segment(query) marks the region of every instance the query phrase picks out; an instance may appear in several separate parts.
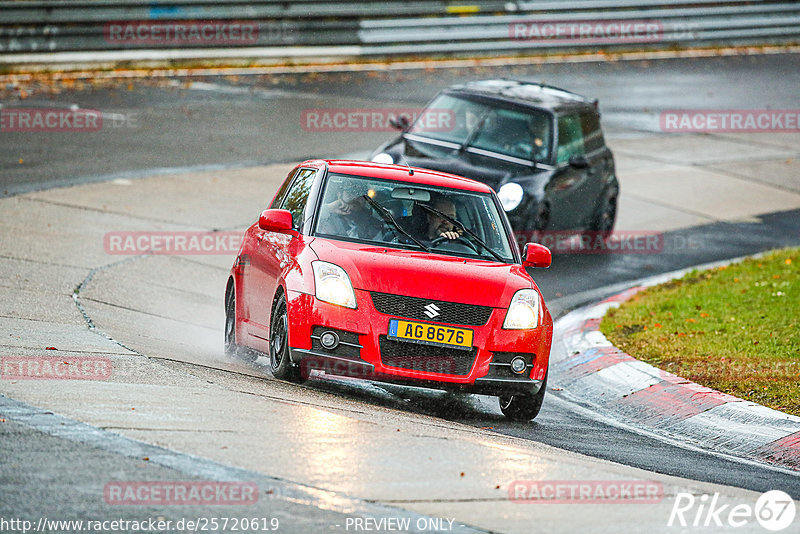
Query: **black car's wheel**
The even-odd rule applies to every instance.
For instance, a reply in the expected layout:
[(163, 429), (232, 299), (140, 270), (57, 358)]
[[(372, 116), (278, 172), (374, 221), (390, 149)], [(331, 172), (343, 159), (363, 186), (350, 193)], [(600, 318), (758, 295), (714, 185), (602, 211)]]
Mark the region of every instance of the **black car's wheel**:
[(250, 362), (254, 362), (258, 357), (258, 353), (240, 345), (236, 341), (235, 325), (236, 315), (235, 289), (231, 284), (226, 293), (225, 306), (224, 350), (227, 356)]
[(501, 411), (507, 418), (514, 421), (527, 422), (535, 418), (538, 414), (542, 406), (546, 390), (547, 377), (546, 376), (539, 391), (534, 395), (517, 395), (499, 396), (499, 402)]
[(297, 382), (301, 381), (301, 374), (299, 368), (292, 363), (290, 358), (288, 345), (289, 327), (289, 321), (288, 310), (285, 295), (281, 294), (277, 301), (273, 310), (270, 331), (270, 340), (269, 345), (270, 349), (271, 369), (274, 376), (279, 379)]
[(603, 201), (599, 207), (591, 227), (591, 231), (599, 233), (605, 237), (609, 236), (612, 232), (615, 224), (617, 209), (617, 199), (616, 195), (610, 195), (604, 197)]
[(550, 214), (548, 206), (543, 203), (540, 203), (533, 215), (528, 219), (527, 228), (531, 233), (530, 241), (534, 242), (540, 242), (544, 236), (544, 232), (548, 226)]

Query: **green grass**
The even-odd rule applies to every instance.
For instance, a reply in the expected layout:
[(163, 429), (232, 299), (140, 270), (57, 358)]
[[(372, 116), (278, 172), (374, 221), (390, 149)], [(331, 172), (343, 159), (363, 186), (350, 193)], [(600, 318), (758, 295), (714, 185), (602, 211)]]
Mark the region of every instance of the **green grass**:
[(692, 271), (681, 279), (642, 291), (618, 308), (610, 310), (601, 323), (601, 330), (612, 343), (634, 357), (700, 384), (800, 417), (800, 248), (775, 251), (764, 257), (704, 272)]

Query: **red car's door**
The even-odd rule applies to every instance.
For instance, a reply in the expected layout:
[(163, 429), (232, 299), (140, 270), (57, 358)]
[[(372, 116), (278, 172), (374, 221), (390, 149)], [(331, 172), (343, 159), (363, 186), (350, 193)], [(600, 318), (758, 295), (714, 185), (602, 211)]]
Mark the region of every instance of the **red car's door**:
[[(253, 229), (252, 249), (250, 251), (250, 267), (246, 270), (249, 274), (245, 284), (249, 289), (246, 297), (249, 325), (248, 332), (254, 337), (253, 344), (268, 349), (264, 344), (269, 338), (269, 326), (271, 318), (271, 308), (283, 274), (288, 266), (293, 263), (290, 247), (293, 237), (289, 234), (262, 230), (256, 225)], [(317, 169), (304, 169), (300, 168), (287, 179), (290, 183), (279, 192), (270, 208), (285, 209), (292, 213), (293, 227), (299, 229), (305, 217), (306, 206)]]
[(246, 303), (248, 315), (248, 332), (255, 338), (254, 345), (261, 346), (269, 339), (269, 325), (272, 300), (275, 294), (282, 269), (286, 262), (286, 256), (285, 251), (292, 236), (263, 230), (256, 226), (253, 232), (251, 253), (249, 258), (250, 262), (247, 271), (248, 275), (245, 284), (248, 290)]

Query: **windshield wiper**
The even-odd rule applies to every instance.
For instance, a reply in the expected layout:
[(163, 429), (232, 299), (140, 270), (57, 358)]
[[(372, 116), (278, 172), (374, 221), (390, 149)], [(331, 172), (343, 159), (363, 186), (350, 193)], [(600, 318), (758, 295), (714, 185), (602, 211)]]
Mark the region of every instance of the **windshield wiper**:
[(368, 205), (374, 209), (385, 223), (389, 224), (391, 229), (395, 236), (399, 238), (394, 230), (395, 229), (414, 242), (414, 243), (427, 252), (431, 252), (431, 249), (415, 238), (401, 227), (389, 210), (365, 194), (362, 196), (366, 201)]
[(480, 116), (476, 122), (472, 130), (468, 132), (466, 137), (459, 150), (460, 152), (464, 152), (468, 146), (471, 146), (474, 141), (478, 136), (481, 132), (489, 115), (493, 110), (492, 108), (487, 108)]
[(416, 203), (416, 205), (440, 217), (461, 230), (468, 235), (479, 245), (493, 256), (499, 262), (505, 263), (506, 261), (493, 250), (480, 238), (473, 232), (467, 228), (460, 222), (454, 219), (434, 208), (421, 203)]

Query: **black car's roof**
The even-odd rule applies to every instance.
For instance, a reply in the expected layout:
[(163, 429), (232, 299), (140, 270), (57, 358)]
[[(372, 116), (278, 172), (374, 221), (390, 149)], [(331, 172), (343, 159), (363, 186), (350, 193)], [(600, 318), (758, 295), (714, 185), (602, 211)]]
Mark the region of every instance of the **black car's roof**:
[(584, 109), (588, 107), (596, 109), (597, 101), (590, 99), (569, 91), (541, 83), (503, 79), (492, 79), (451, 86), (447, 91), (456, 93), (477, 95), (499, 99), (508, 102), (530, 106), (547, 108), (556, 111), (564, 111), (572, 109)]

